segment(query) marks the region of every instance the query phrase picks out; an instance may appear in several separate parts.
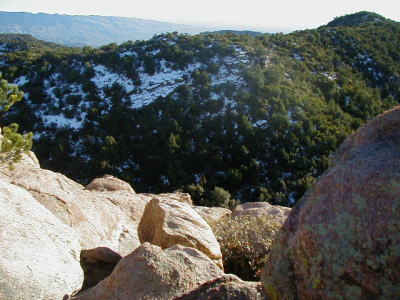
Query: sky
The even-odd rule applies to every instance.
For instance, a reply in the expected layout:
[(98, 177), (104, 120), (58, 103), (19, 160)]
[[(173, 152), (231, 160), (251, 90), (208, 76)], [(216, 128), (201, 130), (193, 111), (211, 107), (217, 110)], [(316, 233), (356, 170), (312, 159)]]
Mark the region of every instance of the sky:
[(22, 11), (35, 13), (40, 12), (79, 15), (93, 15), (135, 17), (184, 24), (203, 25), (220, 28), (259, 30), (273, 32), (281, 31), (286, 32), (296, 30), (316, 28), (327, 23), (335, 17), (360, 11), (371, 11), (396, 21), (400, 21), (400, 0), (311, 0), (272, 0), (183, 0), (114, 0), (110, 1), (96, 0), (0, 0), (0, 11)]

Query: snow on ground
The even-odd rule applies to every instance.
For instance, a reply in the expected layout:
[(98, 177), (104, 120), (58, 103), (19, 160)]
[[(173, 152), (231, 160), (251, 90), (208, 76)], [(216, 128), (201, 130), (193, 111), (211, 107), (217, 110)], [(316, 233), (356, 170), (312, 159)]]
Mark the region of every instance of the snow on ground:
[(293, 54), (295, 59), (299, 61), (303, 61), (304, 60), (303, 57), (298, 53), (296, 52)]
[(17, 86), (22, 86), (28, 82), (30, 81), (26, 78), (28, 77), (24, 75), (25, 76), (21, 76), (19, 77), (14, 80), (14, 84), (19, 85)]
[(374, 62), (372, 58), (367, 54), (362, 54), (358, 53), (356, 58), (358, 58), (362, 64), (367, 65), (367, 64), (372, 63)]
[(289, 119), (290, 124), (296, 124), (299, 122), (293, 118), (294, 114), (294, 111), (288, 110), (287, 115), (288, 121)]
[(296, 200), (294, 191), (293, 193), (292, 191), (290, 194), (289, 192), (288, 199), (291, 204), (295, 204)]
[(238, 46), (234, 46), (234, 51), (235, 49), (237, 59), (239, 59), (239, 62), (247, 64), (248, 63), (249, 63), (248, 53), (247, 51), (242, 49), (242, 48)]
[[(217, 74), (212, 74), (210, 77), (211, 81), (211, 85), (214, 90), (218, 88), (219, 85), (233, 84), (236, 88), (245, 87), (245, 81), (243, 77), (243, 73), (240, 67), (240, 63), (248, 62), (247, 53), (239, 48), (236, 48), (237, 53), (239, 51), (239, 55), (240, 55), (239, 59), (235, 57), (227, 57), (220, 61), (216, 58), (213, 58), (213, 61), (220, 64), (220, 67)], [(213, 92), (210, 99), (219, 100), (222, 96), (224, 100), (224, 106), (225, 108), (229, 106), (235, 109), (236, 105), (236, 102), (222, 94)], [(220, 112), (223, 113), (224, 111)]]
[(41, 117), (45, 125), (50, 126), (48, 125), (54, 124), (58, 127), (68, 127), (72, 128), (77, 129), (81, 127), (84, 119), (80, 120), (80, 121), (75, 118), (69, 119), (65, 117), (62, 115), (41, 115)]
[(261, 127), (269, 122), (266, 120), (259, 120), (253, 123), (254, 128), (255, 127)]
[(213, 58), (213, 62), (221, 64), (218, 73), (211, 75), (212, 86), (216, 86), (222, 84), (229, 83), (233, 83), (237, 87), (245, 84), (240, 66), (240, 64), (249, 64), (249, 59), (248, 52), (244, 50), (238, 46), (234, 46), (235, 56), (225, 57), (222, 61), (215, 57)]
[(133, 51), (129, 50), (127, 50), (119, 54), (119, 55), (121, 58), (127, 56), (131, 56), (136, 57), (137, 55), (137, 53)]
[(160, 53), (162, 51), (160, 49), (156, 49), (148, 53), (151, 54), (153, 56), (154, 56)]
[(59, 104), (59, 98), (55, 95), (54, 90), (56, 87), (56, 85), (52, 85), (48, 79), (44, 80), (44, 85), (45, 91), (44, 89), (45, 95), (47, 95), (51, 100), (52, 107), (53, 106), (58, 106)]
[(131, 107), (135, 109), (138, 109), (153, 102), (159, 97), (165, 97), (175, 90), (175, 88), (184, 82), (183, 78), (185, 75), (189, 76), (193, 71), (202, 67), (202, 64), (198, 63), (188, 65), (185, 70), (174, 70), (168, 67), (167, 66), (167, 62), (165, 60), (161, 60), (160, 63), (161, 67), (160, 72), (150, 75), (144, 72), (143, 67), (139, 68), (140, 74), (141, 85), (138, 94), (134, 94), (130, 97), (132, 102)]
[(244, 84), (244, 81), (240, 73), (239, 69), (235, 68), (230, 69), (230, 70), (224, 65), (222, 66), (221, 66), (218, 73), (214, 75), (215, 74), (211, 75), (212, 86), (228, 83), (228, 82), (233, 83), (237, 86), (241, 84)]
[(164, 175), (163, 174), (160, 178), (161, 181), (163, 185), (169, 185), (170, 183), (168, 177), (167, 177)]
[(55, 93), (54, 91), (56, 88), (60, 89), (64, 89), (68, 91), (68, 93), (66, 93), (62, 96), (62, 100), (63, 99), (69, 95), (78, 95), (82, 97), (82, 99), (86, 97), (87, 93), (83, 92), (82, 85), (77, 83), (64, 83), (60, 80), (61, 76), (59, 73), (53, 73), (49, 79), (49, 80), (45, 79), (44, 82), (45, 93), (50, 99), (51, 97), (52, 104), (58, 106), (59, 104), (59, 98)]
[(7, 45), (5, 44), (0, 44), (0, 55), (8, 51), (6, 51), (7, 49)]
[[(190, 78), (193, 71), (201, 69), (205, 69), (205, 65), (198, 62), (187, 65), (185, 69), (172, 69), (167, 61), (163, 59), (158, 62), (160, 66), (157, 72), (152, 75), (145, 73), (143, 67), (139, 68), (140, 86), (135, 86), (132, 80), (124, 75), (116, 73), (104, 66), (99, 64), (92, 66), (95, 74), (91, 80), (97, 87), (99, 96), (106, 101), (111, 99), (106, 99), (104, 88), (109, 88), (115, 83), (119, 84), (130, 96), (131, 103), (131, 107), (135, 109), (139, 109), (151, 103), (160, 97), (165, 97), (172, 93), (177, 87), (185, 82), (185, 78)], [(248, 53), (240, 47), (234, 46), (235, 55), (223, 58), (216, 57), (212, 60), (220, 65), (218, 73), (210, 75), (211, 83), (211, 87), (217, 89), (219, 85), (233, 84), (237, 87), (246, 85), (242, 73), (241, 64), (249, 62)], [(49, 79), (44, 81), (45, 93), (51, 100), (52, 107), (63, 109), (59, 106), (60, 102), (55, 92), (55, 88), (63, 89), (65, 84), (62, 82), (60, 74), (55, 73)], [(79, 119), (72, 119), (64, 118), (62, 113), (43, 110), (41, 114), (46, 124), (55, 123), (61, 126), (68, 125), (73, 128), (77, 128), (83, 123)], [(83, 100), (87, 96), (82, 90), (81, 85), (75, 84), (70, 84), (68, 88), (68, 94), (62, 96), (62, 99), (69, 95), (81, 95)], [(219, 93), (213, 92), (211, 98), (217, 100), (224, 97), (225, 107), (236, 105), (235, 101)], [(120, 53), (120, 57), (137, 54), (129, 49), (124, 52)], [(21, 76), (17, 81), (20, 85), (28, 81), (26, 77)], [(90, 103), (82, 103), (78, 104), (85, 109)], [(157, 49), (150, 54), (155, 55), (160, 51)], [(86, 116), (81, 114), (82, 121)]]
[[(139, 68), (139, 73), (141, 85), (135, 88), (133, 81), (125, 76), (113, 72), (102, 65), (95, 65), (93, 68), (95, 72), (95, 76), (92, 80), (98, 88), (100, 97), (105, 98), (103, 87), (110, 87), (115, 83), (119, 84), (124, 88), (126, 92), (131, 94), (131, 107), (135, 109), (139, 109), (153, 102), (159, 97), (166, 97), (175, 90), (178, 86), (184, 82), (183, 76), (190, 78), (191, 72), (206, 67), (200, 63), (189, 64), (184, 70), (175, 70), (168, 66), (167, 61), (163, 59), (159, 62), (160, 66), (160, 70), (152, 75), (145, 73), (143, 67)], [(240, 63), (249, 63), (248, 53), (238, 46), (234, 46), (235, 55), (231, 57), (227, 57), (220, 61), (215, 58), (215, 61), (219, 61), (221, 66), (219, 70), (218, 74), (211, 75), (211, 83), (212, 87), (227, 83), (232, 83), (237, 86), (245, 84), (239, 67)], [(120, 57), (127, 56), (136, 55), (136, 53), (130, 50), (120, 53)], [(155, 49), (149, 54), (157, 55), (161, 50)], [(226, 105), (232, 103), (232, 100), (226, 99)]]
[(225, 112), (227, 107), (235, 108), (236, 107), (236, 103), (234, 100), (230, 99), (224, 95), (222, 94), (218, 94), (213, 92), (210, 98), (213, 100), (218, 100), (222, 98), (223, 98), (224, 104), (224, 109), (219, 113), (215, 114), (216, 116)]
[[(70, 84), (64, 83), (60, 80), (61, 76), (59, 73), (53, 73), (49, 80), (44, 80), (44, 89), (45, 95), (51, 99), (51, 105), (46, 105), (42, 106), (42, 108), (35, 111), (36, 116), (41, 119), (46, 126), (50, 126), (53, 124), (59, 127), (68, 127), (76, 129), (80, 128), (86, 116), (86, 112), (81, 110), (77, 107), (73, 107), (72, 105), (68, 105), (62, 108), (60, 106), (60, 101), (70, 95), (79, 95), (83, 100), (86, 96), (86, 93), (84, 93), (80, 84)], [(69, 118), (65, 117), (63, 112), (59, 109), (75, 109), (79, 115), (78, 115), (73, 118)], [(61, 89), (65, 88), (69, 91), (60, 99), (55, 93), (55, 89), (57, 88)], [(82, 101), (76, 105), (82, 107), (90, 105), (86, 102)]]
[(97, 87), (99, 91), (99, 97), (105, 98), (103, 87), (111, 87), (115, 83), (117, 83), (123, 87), (125, 91), (129, 93), (133, 91), (135, 87), (133, 81), (122, 74), (118, 74), (113, 72), (108, 69), (103, 65), (95, 65), (93, 68), (95, 72), (95, 76), (91, 80)]
[(331, 80), (335, 80), (337, 79), (337, 75), (333, 73), (323, 72), (322, 75), (328, 79)]

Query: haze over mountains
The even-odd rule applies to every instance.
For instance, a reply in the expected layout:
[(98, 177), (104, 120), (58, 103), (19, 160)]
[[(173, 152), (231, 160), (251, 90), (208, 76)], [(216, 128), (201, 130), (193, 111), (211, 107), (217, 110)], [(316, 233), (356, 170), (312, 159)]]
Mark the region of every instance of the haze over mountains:
[(130, 40), (134, 41), (148, 39), (157, 34), (177, 31), (181, 33), (196, 34), (207, 30), (211, 30), (211, 27), (206, 27), (186, 25), (155, 21), (146, 19), (108, 16), (99, 16), (67, 15), (40, 13), (35, 14), (26, 12), (0, 12), (0, 33), (8, 33), (29, 34), (39, 39), (70, 46), (81, 46), (85, 45), (96, 46), (100, 46), (114, 42), (119, 43)]

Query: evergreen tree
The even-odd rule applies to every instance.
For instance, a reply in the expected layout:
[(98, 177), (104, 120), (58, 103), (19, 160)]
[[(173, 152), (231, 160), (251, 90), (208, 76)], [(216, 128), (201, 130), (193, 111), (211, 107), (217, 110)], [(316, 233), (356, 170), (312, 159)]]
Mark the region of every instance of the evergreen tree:
[[(22, 153), (27, 152), (31, 149), (32, 145), (32, 133), (22, 135), (18, 133), (18, 124), (14, 123), (8, 126), (4, 126), (0, 132), (0, 164), (7, 164), (11, 167), (22, 158)], [(23, 96), (23, 92), (19, 91), (16, 85), (9, 84), (6, 80), (2, 79), (0, 73), (0, 111), (3, 113), (7, 112), (14, 103), (21, 100)]]

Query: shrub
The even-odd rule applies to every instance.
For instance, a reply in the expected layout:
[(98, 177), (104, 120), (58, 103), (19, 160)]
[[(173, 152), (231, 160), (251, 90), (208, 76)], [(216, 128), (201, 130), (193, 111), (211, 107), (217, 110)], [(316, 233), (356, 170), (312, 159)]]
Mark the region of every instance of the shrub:
[(257, 273), (265, 264), (275, 234), (281, 226), (281, 222), (269, 216), (256, 217), (250, 216), (240, 216), (235, 218), (225, 217), (215, 221), (207, 220), (211, 227), (221, 247), (225, 272), (235, 274), (244, 280), (257, 280)]

